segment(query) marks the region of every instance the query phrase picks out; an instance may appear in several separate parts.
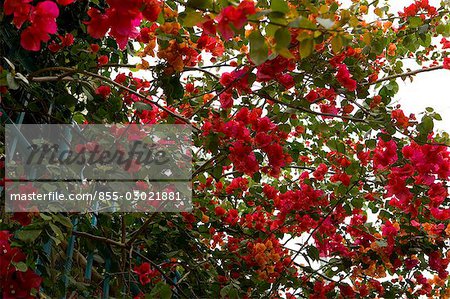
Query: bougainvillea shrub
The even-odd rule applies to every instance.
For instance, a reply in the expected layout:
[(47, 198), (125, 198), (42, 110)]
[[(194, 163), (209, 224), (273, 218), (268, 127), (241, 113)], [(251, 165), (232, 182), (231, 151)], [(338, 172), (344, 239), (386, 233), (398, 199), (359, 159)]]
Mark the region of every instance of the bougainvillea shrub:
[[(0, 286), (3, 298), (31, 298), (37, 296), (77, 298), (115, 297), (120, 298), (379, 298), (450, 298), (449, 271), (450, 206), (449, 201), (450, 162), (449, 135), (434, 130), (434, 123), (442, 117), (430, 107), (420, 115), (410, 114), (392, 101), (399, 89), (398, 80), (420, 79), (420, 72), (450, 69), (450, 28), (448, 0), (436, 8), (426, 0), (406, 1), (403, 11), (391, 11), (385, 1), (351, 0), (343, 4), (333, 0), (305, 0), (301, 1), (151, 0), (10, 0), (0, 1), (0, 83), (2, 123), (189, 124), (193, 131), (193, 211), (176, 213), (4, 213), (0, 225)], [(416, 61), (418, 69), (408, 69), (403, 62)], [(147, 184), (139, 180), (135, 190), (146, 190)], [(20, 192), (33, 192), (32, 183)]]

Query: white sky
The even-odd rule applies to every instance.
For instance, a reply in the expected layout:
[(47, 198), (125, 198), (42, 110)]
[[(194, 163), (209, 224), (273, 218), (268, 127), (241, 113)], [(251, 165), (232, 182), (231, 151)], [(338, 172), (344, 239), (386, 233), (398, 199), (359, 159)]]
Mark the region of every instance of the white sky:
[[(416, 114), (418, 121), (421, 117), (420, 113), (424, 111), (426, 107), (431, 107), (442, 116), (443, 121), (435, 121), (435, 129), (450, 132), (450, 88), (450, 70), (439, 70), (430, 72), (422, 73), (415, 76), (412, 83), (408, 78), (405, 82), (400, 79), (397, 80), (400, 87), (398, 94), (394, 97), (394, 102), (398, 102), (402, 107), (406, 115), (412, 113)], [(414, 0), (385, 0), (384, 2), (390, 5), (392, 14), (403, 10), (405, 6), (407, 6), (414, 2)], [(422, 68), (416, 64), (413, 60), (405, 61), (405, 67), (409, 67), (413, 70)], [(430, 5), (440, 7), (440, 0), (429, 0)], [(341, 0), (344, 6), (350, 5), (352, 0)], [(383, 0), (378, 6), (384, 6)], [(137, 74), (145, 73), (143, 70)]]
[[(443, 121), (435, 121), (435, 128), (441, 130), (450, 131), (450, 70), (439, 70), (419, 74), (415, 76), (412, 83), (408, 78), (405, 82), (400, 79), (396, 80), (400, 87), (399, 91), (394, 100), (400, 104), (406, 115), (414, 113), (420, 121), (419, 113), (425, 111), (425, 107), (431, 107), (442, 116)], [(402, 10), (407, 6), (414, 2), (413, 0), (385, 0), (390, 4), (392, 14)], [(404, 64), (413, 70), (422, 68), (414, 64), (415, 62), (411, 63), (409, 62)], [(429, 0), (430, 5), (439, 7), (441, 0)], [(347, 4), (349, 0), (344, 0), (343, 3)], [(384, 4), (380, 0), (380, 5)]]
[[(398, 93), (395, 97), (393, 102), (398, 102), (407, 116), (411, 113), (415, 113), (419, 121), (421, 117), (419, 114), (424, 111), (426, 107), (431, 107), (442, 116), (443, 121), (435, 121), (435, 128), (439, 130), (445, 130), (450, 133), (450, 70), (437, 70), (418, 74), (414, 77), (412, 82), (408, 79), (405, 81), (398, 79), (397, 81), (400, 87)], [(391, 12), (395, 13), (402, 10), (406, 6), (414, 2), (413, 0), (387, 0), (391, 7)], [(302, 244), (305, 238), (295, 238), (289, 242), (286, 246), (295, 250), (299, 248), (298, 243)], [(422, 67), (417, 65), (414, 61), (405, 61), (404, 66), (411, 68), (411, 70), (419, 69)], [(439, 0), (429, 0), (430, 4), (435, 6), (439, 6)], [(297, 257), (297, 262), (305, 264), (305, 260), (301, 257)], [(316, 267), (321, 264), (315, 261), (311, 266)], [(372, 215), (368, 221), (374, 221), (377, 219)], [(343, 0), (342, 2), (344, 5), (349, 3), (349, 0)], [(390, 279), (394, 276), (389, 276), (385, 279)]]
[[(397, 81), (400, 87), (399, 92), (396, 97), (405, 112), (413, 113), (417, 114), (425, 110), (426, 107), (431, 107), (442, 116), (443, 120), (435, 122), (435, 129), (450, 131), (450, 95), (449, 91), (450, 83), (450, 70), (438, 70), (430, 72), (422, 73), (415, 76), (412, 84), (408, 78), (406, 82), (404, 82), (400, 79)], [(389, 0), (393, 13), (404, 9), (403, 8), (413, 2), (412, 0)], [(429, 4), (438, 7), (440, 2), (439, 0), (430, 0)]]
[(405, 82), (398, 80), (400, 87), (399, 92), (395, 98), (401, 104), (405, 114), (412, 113), (417, 114), (425, 110), (426, 107), (431, 107), (442, 116), (443, 120), (441, 121), (435, 122), (435, 128), (441, 130), (450, 131), (450, 104), (449, 97), (450, 77), (450, 70), (439, 70), (431, 72), (417, 75), (412, 83), (408, 81)]

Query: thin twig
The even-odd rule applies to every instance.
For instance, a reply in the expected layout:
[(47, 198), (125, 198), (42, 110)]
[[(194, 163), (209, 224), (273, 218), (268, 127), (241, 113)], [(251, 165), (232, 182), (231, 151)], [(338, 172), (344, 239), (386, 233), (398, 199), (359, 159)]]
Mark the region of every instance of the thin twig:
[(420, 73), (433, 71), (436, 70), (444, 69), (444, 66), (442, 65), (438, 65), (440, 66), (434, 66), (426, 68), (415, 70), (399, 74), (390, 75), (373, 82), (366, 83), (363, 85), (373, 85), (386, 81), (398, 78), (405, 77), (413, 76)]

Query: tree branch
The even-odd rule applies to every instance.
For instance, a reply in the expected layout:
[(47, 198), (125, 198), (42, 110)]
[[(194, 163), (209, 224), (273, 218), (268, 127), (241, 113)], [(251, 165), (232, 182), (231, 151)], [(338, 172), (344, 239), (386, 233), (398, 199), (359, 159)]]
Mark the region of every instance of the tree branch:
[(65, 81), (71, 81), (76, 79), (69, 77), (63, 77), (59, 76), (33, 77), (37, 74), (48, 71), (62, 71), (72, 73), (78, 73), (87, 76), (99, 79), (126, 91), (148, 101), (152, 103), (165, 112), (191, 126), (197, 131), (200, 131), (195, 125), (190, 122), (190, 120), (179, 114), (172, 111), (155, 101), (150, 100), (147, 96), (140, 93), (111, 79), (101, 75), (87, 71), (83, 70), (79, 70), (68, 68), (52, 67), (54, 68), (50, 68), (42, 69), (32, 74), (28, 78), (29, 80), (35, 82), (43, 82), (64, 80)]
[(415, 70), (399, 74), (390, 75), (373, 82), (366, 83), (363, 85), (373, 85), (386, 81), (398, 78), (405, 77), (413, 76), (420, 73), (433, 71), (436, 70), (444, 69), (445, 68), (441, 65), (437, 66), (434, 66), (432, 67)]
[(77, 236), (87, 238), (93, 240), (102, 242), (116, 246), (123, 248), (125, 248), (128, 246), (124, 243), (123, 243), (104, 237), (98, 236), (83, 232), (77, 231), (72, 231), (72, 234)]
[(307, 108), (289, 103), (284, 102), (274, 98), (266, 94), (256, 92), (254, 94), (276, 103), (280, 104), (293, 109), (299, 110), (303, 112), (320, 116), (330, 117), (335, 118), (339, 118), (356, 122), (362, 122), (367, 123), (367, 120), (353, 117), (349, 116), (339, 115), (335, 114), (325, 113), (314, 111)]

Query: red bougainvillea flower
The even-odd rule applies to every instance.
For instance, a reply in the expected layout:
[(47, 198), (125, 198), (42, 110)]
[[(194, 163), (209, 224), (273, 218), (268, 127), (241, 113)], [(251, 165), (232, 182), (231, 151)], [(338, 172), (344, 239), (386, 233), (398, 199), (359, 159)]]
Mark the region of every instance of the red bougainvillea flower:
[(33, 27), (39, 28), (42, 31), (49, 34), (53, 34), (57, 32), (56, 18), (57, 18), (59, 14), (59, 10), (55, 3), (51, 1), (45, 1), (37, 4), (37, 5), (33, 11), (30, 20), (32, 23)]
[(9, 15), (13, 14), (14, 17), (13, 22), (15, 26), (19, 29), (23, 24), (24, 22), (28, 20), (31, 11), (33, 7), (31, 4), (28, 4), (33, 0), (5, 0), (3, 8), (4, 9), (4, 13), (5, 15)]
[(57, 6), (54, 2), (50, 1), (45, 1), (37, 4), (37, 5), (32, 11), (30, 19), (31, 25), (24, 30), (21, 35), (21, 44), (24, 49), (31, 51), (39, 51), (41, 46), (41, 42), (47, 42), (50, 38), (49, 34), (55, 34), (57, 31), (56, 19), (59, 14), (59, 10)]
[[(399, 16), (406, 18), (407, 17), (412, 17), (416, 15), (422, 10), (426, 12), (429, 16), (434, 16), (437, 12), (437, 11), (436, 7), (429, 5), (429, 0), (416, 0), (414, 3), (406, 7), (404, 7), (404, 11), (403, 12), (399, 12)], [(422, 14), (421, 15), (421, 16), (424, 20), (425, 16), (426, 15)]]
[(31, 51), (40, 51), (41, 41), (45, 41), (45, 35), (40, 35), (40, 33), (37, 28), (29, 27), (22, 32), (21, 37), (21, 46), (25, 49)]
[(68, 33), (64, 36), (59, 36), (59, 37), (61, 40), (61, 45), (64, 47), (68, 47), (72, 45), (73, 45), (74, 41), (74, 36), (70, 33)]
[(226, 214), (226, 210), (222, 207), (221, 206), (217, 206), (216, 208), (215, 206), (215, 214), (218, 216), (222, 216)]
[(208, 52), (212, 53), (213, 56), (221, 56), (225, 52), (225, 48), (222, 41), (218, 38), (209, 35), (204, 32), (206, 31), (204, 31), (201, 37), (198, 39), (197, 44), (197, 48), (199, 49), (203, 49)]
[(137, 182), (136, 183), (136, 188), (142, 191), (148, 190), (149, 189), (149, 185), (145, 182), (143, 181), (139, 181)]
[(328, 172), (328, 168), (325, 164), (321, 163), (318, 167), (313, 173), (314, 178), (318, 180), (323, 180), (326, 173)]
[(30, 295), (32, 289), (38, 290), (42, 282), (42, 278), (33, 271), (29, 269), (26, 272), (16, 271), (15, 270), (13, 275), (10, 275), (6, 285), (10, 287), (4, 289), (3, 294), (4, 299), (29, 298), (35, 298)]
[(231, 194), (237, 190), (239, 190), (239, 193), (243, 193), (240, 191), (246, 191), (248, 188), (248, 181), (246, 178), (240, 177), (238, 177), (233, 179), (229, 186), (226, 187), (226, 192), (227, 194)]
[(349, 186), (350, 184), (350, 182), (351, 176), (350, 176), (345, 173), (337, 173), (330, 177), (330, 181), (332, 182), (336, 182), (340, 181), (344, 186)]
[(133, 270), (139, 276), (139, 280), (143, 286), (149, 283), (150, 283), (151, 279), (155, 277), (159, 274), (157, 270), (153, 270), (150, 265), (149, 263), (145, 262), (139, 266), (135, 266)]
[(219, 97), (220, 102), (221, 104), (221, 108), (224, 109), (228, 109), (233, 107), (233, 101), (232, 94), (230, 93), (222, 93)]
[(161, 11), (161, 1), (155, 0), (143, 0), (144, 5), (144, 9), (142, 11), (144, 18), (151, 22), (152, 22), (156, 21)]
[(103, 98), (107, 98), (110, 94), (111, 92), (111, 88), (109, 86), (103, 85), (97, 88), (95, 92), (96, 94), (101, 96)]
[(94, 38), (101, 38), (105, 36), (110, 27), (108, 17), (107, 15), (103, 15), (99, 10), (94, 8), (90, 8), (87, 13), (90, 18), (90, 21), (83, 22), (87, 25), (87, 30), (88, 34), (92, 36)]
[(395, 121), (396, 124), (400, 127), (404, 128), (404, 129), (408, 128), (409, 124), (409, 118), (405, 116), (404, 112), (400, 109), (397, 109), (392, 111), (392, 117)]
[(346, 65), (341, 63), (338, 67), (338, 71), (336, 75), (336, 78), (341, 85), (350, 91), (352, 91), (356, 90), (357, 84), (356, 80), (351, 79), (351, 75)]
[[(110, 25), (111, 29), (109, 34), (114, 37), (120, 49), (124, 49), (127, 43), (130, 39), (135, 38), (139, 35), (139, 31), (137, 29), (142, 19), (142, 15), (138, 7), (129, 7), (131, 1), (123, 2), (125, 1), (109, 1), (111, 6), (106, 12), (110, 21)], [(115, 4), (120, 3), (120, 6)]]
[(248, 82), (249, 76), (248, 68), (242, 68), (244, 69), (235, 70), (231, 72), (224, 72), (221, 77), (219, 81), (221, 85), (228, 89), (227, 92), (231, 92), (233, 88), (237, 88), (235, 89), (240, 93), (250, 93), (251, 91), (250, 87)]
[(450, 47), (450, 41), (445, 38), (442, 38), (440, 42), (442, 45), (442, 49), (449, 49)]
[(48, 45), (49, 50), (54, 53), (66, 47), (73, 45), (74, 41), (74, 36), (71, 34), (69, 33), (64, 36), (58, 35), (59, 40), (60, 38), (60, 43), (53, 42), (52, 44)]
[(241, 171), (249, 175), (252, 175), (259, 170), (259, 164), (257, 160), (255, 155), (250, 146), (244, 145), (244, 143), (240, 141), (236, 141), (238, 142), (234, 142), (230, 148), (230, 154), (229, 158), (233, 163), (237, 171)]
[(123, 73), (119, 73), (114, 80), (116, 82), (120, 84), (122, 84), (127, 80), (127, 76)]
[(109, 59), (107, 55), (103, 55), (98, 58), (98, 63), (101, 67), (101, 65), (106, 65), (109, 61)]
[(248, 15), (252, 15), (256, 12), (255, 7), (253, 1), (242, 1), (237, 7), (231, 6), (224, 8), (216, 19), (218, 26), (219, 31), (226, 40), (228, 40), (234, 35), (234, 31), (230, 25), (233, 25), (235, 29), (240, 29), (246, 24)]
[(13, 235), (8, 232), (10, 231), (2, 230), (4, 231), (0, 231), (0, 253), (1, 253), (5, 254), (9, 249), (9, 238)]
[(74, 2), (76, 1), (74, 0), (57, 0), (57, 3), (62, 6), (66, 6), (73, 3)]
[(32, 289), (38, 290), (38, 289), (42, 282), (42, 278), (30, 269), (27, 269), (25, 272), (17, 271), (13, 263), (16, 263), (27, 260), (25, 254), (18, 248), (12, 248), (9, 240), (12, 235), (7, 231), (0, 231), (0, 286), (2, 287), (1, 292), (2, 298), (8, 299), (19, 298), (35, 298), (30, 295)]
[(444, 58), (443, 64), (443, 68), (446, 69), (450, 69), (450, 58)]
[[(320, 104), (319, 106), (322, 113), (333, 115), (337, 115), (338, 111), (338, 109), (336, 106), (336, 105), (335, 101), (331, 101), (330, 103), (326, 104)], [(327, 116), (323, 115), (322, 118), (323, 119), (328, 119), (333, 117), (331, 116)]]
[(397, 146), (394, 140), (391, 140), (386, 142), (381, 139), (379, 139), (377, 146), (374, 151), (373, 162), (374, 168), (375, 170), (382, 169), (383, 169), (397, 161), (398, 157), (397, 152)]
[(91, 43), (90, 48), (93, 53), (97, 53), (100, 49), (100, 46), (97, 44), (92, 44)]
[(278, 82), (283, 85), (286, 89), (289, 89), (295, 86), (295, 82), (293, 78), (290, 74), (283, 74), (278, 78)]
[(143, 17), (152, 22), (156, 20), (161, 11), (161, 2), (157, 0), (134, 0), (128, 1), (108, 0), (109, 8), (107, 8), (104, 14), (94, 8), (90, 8), (88, 12), (90, 20), (86, 22), (88, 33), (95, 38), (101, 38), (105, 36), (107, 32), (114, 38), (121, 49), (124, 49), (129, 40), (138, 36), (139, 32), (137, 28), (140, 24)]
[(20, 223), (22, 226), (26, 226), (30, 224), (32, 220), (33, 216), (33, 214), (32, 213), (20, 212), (15, 212), (11, 218), (11, 219), (16, 221)]

